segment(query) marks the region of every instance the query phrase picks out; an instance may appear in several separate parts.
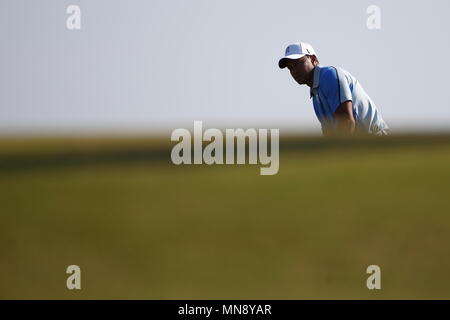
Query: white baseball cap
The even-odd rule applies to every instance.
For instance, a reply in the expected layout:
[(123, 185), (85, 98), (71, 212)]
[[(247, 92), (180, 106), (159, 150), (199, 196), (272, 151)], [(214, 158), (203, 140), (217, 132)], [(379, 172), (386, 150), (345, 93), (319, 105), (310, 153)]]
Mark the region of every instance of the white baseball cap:
[(280, 59), (278, 64), (281, 69), (285, 68), (286, 66), (286, 61), (289, 59), (299, 59), (306, 55), (316, 55), (316, 54), (313, 48), (310, 44), (302, 42), (291, 44), (286, 48), (285, 52), (285, 56), (284, 57)]

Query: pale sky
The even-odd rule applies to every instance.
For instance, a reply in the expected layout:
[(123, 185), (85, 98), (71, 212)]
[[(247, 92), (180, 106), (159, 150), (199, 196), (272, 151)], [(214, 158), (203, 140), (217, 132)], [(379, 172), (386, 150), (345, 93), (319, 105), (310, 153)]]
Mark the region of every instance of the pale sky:
[[(202, 120), (205, 127), (239, 127), (280, 128), (320, 134), (320, 127), (314, 113), (308, 87), (297, 85), (290, 77), (287, 70), (279, 70), (277, 63), (289, 43), (303, 41), (311, 43), (318, 55), (321, 64), (342, 67), (356, 76), (378, 107), (393, 132), (405, 130), (450, 130), (450, 109), (448, 81), (450, 49), (448, 32), (450, 25), (450, 2), (446, 0), (421, 1), (391, 0), (292, 1), (254, 0), (71, 0), (0, 0), (0, 133), (47, 132), (148, 132), (172, 130), (179, 127), (192, 128), (194, 120)], [(71, 3), (81, 7), (81, 30), (68, 30), (66, 26), (66, 9)], [(381, 10), (381, 30), (369, 30), (366, 25), (368, 5), (378, 5)]]

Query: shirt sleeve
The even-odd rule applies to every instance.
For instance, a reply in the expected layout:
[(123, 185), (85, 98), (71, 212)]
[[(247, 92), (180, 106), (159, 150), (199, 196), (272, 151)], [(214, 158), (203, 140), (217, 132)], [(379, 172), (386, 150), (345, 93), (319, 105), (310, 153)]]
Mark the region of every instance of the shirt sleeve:
[(348, 101), (352, 101), (352, 96), (350, 86), (346, 77), (338, 72), (336, 68), (332, 67), (324, 72), (321, 76), (320, 81), (320, 87), (325, 98), (327, 102), (331, 109), (330, 112), (334, 113), (340, 105), (344, 102)]

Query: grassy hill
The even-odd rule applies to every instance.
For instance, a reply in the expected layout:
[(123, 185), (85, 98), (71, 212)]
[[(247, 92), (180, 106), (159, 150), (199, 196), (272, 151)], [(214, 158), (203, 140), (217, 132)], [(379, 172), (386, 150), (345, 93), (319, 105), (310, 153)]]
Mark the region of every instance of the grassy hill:
[[(0, 141), (0, 298), (47, 298), (228, 299), (256, 299), (355, 298), (359, 299), (386, 298), (450, 298), (450, 144), (450, 136), (407, 136), (382, 139), (363, 138), (351, 140), (293, 137), (286, 137), (281, 141), (280, 172), (273, 176), (259, 176), (259, 165), (173, 165), (170, 161), (170, 143), (163, 139), (140, 138), (50, 139), (4, 139)], [(72, 264), (80, 265), (82, 272), (82, 291), (69, 291), (66, 287), (66, 267)], [(380, 265), (382, 273), (382, 290), (370, 292), (366, 287), (366, 267), (373, 264)]]

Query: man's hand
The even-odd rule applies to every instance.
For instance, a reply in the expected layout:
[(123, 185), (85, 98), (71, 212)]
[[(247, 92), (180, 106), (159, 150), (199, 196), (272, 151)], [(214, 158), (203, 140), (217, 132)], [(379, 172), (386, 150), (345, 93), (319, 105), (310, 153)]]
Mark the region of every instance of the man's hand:
[(353, 105), (351, 100), (350, 100), (343, 103), (336, 109), (335, 114), (336, 119), (338, 124), (336, 133), (346, 135), (352, 135), (355, 131), (356, 122), (353, 116)]

